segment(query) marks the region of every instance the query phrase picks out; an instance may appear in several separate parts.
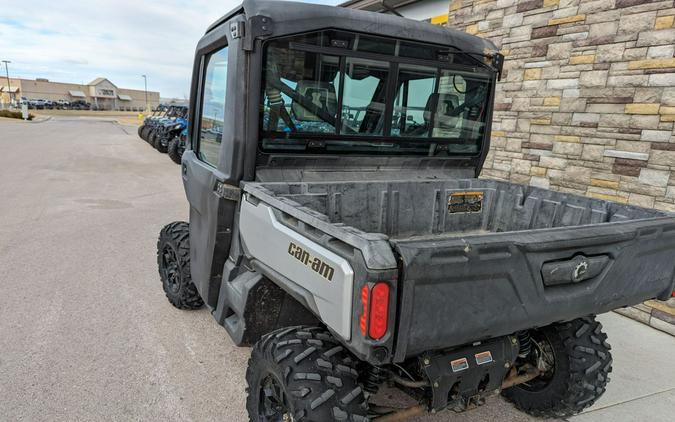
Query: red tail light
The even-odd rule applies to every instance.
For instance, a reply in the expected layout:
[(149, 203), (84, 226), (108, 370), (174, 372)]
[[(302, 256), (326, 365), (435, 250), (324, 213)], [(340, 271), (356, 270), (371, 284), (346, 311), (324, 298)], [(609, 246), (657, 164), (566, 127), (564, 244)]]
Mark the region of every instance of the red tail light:
[(675, 297), (675, 291), (672, 292), (672, 297)]
[(361, 301), (363, 308), (362, 313), (359, 320), (360, 329), (361, 333), (364, 337), (366, 336), (367, 324), (368, 308), (368, 304), (369, 294), (368, 285), (364, 285), (361, 291)]
[(378, 340), (386, 334), (388, 322), (389, 287), (385, 282), (378, 283), (372, 288), (370, 304), (370, 313), (369, 328), (368, 332), (371, 338)]

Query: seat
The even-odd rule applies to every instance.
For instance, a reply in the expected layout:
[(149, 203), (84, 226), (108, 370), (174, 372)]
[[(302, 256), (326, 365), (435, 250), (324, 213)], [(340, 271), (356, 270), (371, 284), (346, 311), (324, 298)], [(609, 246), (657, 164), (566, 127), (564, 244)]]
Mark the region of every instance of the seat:
[(429, 96), (425, 109), (424, 116), (425, 122), (430, 126), (432, 119), (432, 111), (434, 114), (433, 120), (434, 124), (434, 128), (447, 129), (454, 129), (461, 119), (461, 115), (452, 115), (452, 111), (459, 106), (459, 100), (458, 96), (451, 94), (445, 94), (435, 93)]
[(315, 122), (324, 121), (319, 116), (318, 110), (322, 110), (329, 115), (336, 116), (337, 112), (337, 97), (334, 85), (328, 82), (308, 80), (302, 80), (297, 82), (296, 92), (304, 99), (303, 104), (294, 100), (291, 105), (291, 108), (295, 118), (299, 121)]

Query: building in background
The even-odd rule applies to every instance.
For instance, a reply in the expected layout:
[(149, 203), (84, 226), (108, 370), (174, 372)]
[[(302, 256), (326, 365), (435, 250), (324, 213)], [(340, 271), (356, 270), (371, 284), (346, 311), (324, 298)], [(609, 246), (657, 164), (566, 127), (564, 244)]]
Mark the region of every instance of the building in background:
[[(78, 84), (55, 82), (40, 78), (33, 80), (29, 79), (11, 78), (9, 87), (6, 79), (0, 79), (0, 97), (3, 103), (8, 104), (10, 99), (10, 88), (12, 99), (17, 99), (35, 100), (40, 99), (54, 101), (62, 100), (71, 102), (78, 101), (84, 101), (91, 104), (93, 108), (105, 110), (119, 110), (136, 111), (146, 109), (146, 94), (144, 90), (137, 90), (120, 88), (105, 78), (98, 78), (86, 85)], [(160, 93), (155, 91), (147, 91), (147, 100), (149, 108), (155, 108), (160, 103)]]
[(447, 22), (448, 18), (448, 10), (449, 0), (350, 0), (338, 5), (341, 7), (350, 8), (375, 12), (393, 14), (416, 20), (424, 21), (428, 21), (435, 24), (441, 24)]
[[(482, 176), (675, 212), (675, 2), (642, 0), (526, 0), (452, 0), (447, 3), (449, 15), (446, 25), (492, 40), (506, 57), (502, 82), (498, 82), (491, 148)], [(383, 11), (382, 1), (349, 1), (345, 6), (377, 11)], [(424, 3), (433, 4), (432, 0), (409, 2), (388, 0), (386, 4), (421, 8)]]

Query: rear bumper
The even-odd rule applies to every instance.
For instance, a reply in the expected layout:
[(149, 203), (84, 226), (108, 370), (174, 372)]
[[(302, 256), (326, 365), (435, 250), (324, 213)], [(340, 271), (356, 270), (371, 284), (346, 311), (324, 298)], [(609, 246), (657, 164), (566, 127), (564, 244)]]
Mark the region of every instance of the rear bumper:
[[(598, 225), (449, 238), (432, 241), (394, 241), (395, 247), (403, 261), (403, 273), (400, 286), (399, 317), (394, 360), (399, 361), (429, 350), (442, 349), (509, 334), (522, 330), (551, 324), (639, 303), (650, 298), (668, 299), (675, 286), (675, 218), (665, 217), (656, 219), (611, 223)], [(589, 278), (564, 283), (546, 284), (542, 272), (544, 264), (569, 260), (579, 256), (603, 258), (604, 265)]]

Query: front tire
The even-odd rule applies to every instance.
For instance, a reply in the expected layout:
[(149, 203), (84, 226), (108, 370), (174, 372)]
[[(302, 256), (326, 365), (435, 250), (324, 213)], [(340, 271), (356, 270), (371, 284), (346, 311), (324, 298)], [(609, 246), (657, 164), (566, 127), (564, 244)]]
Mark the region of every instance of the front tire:
[(171, 304), (180, 309), (197, 309), (203, 306), (203, 301), (191, 279), (190, 262), (189, 225), (185, 222), (174, 222), (167, 225), (161, 230), (157, 246), (157, 258), (160, 276), (166, 296)]
[(143, 127), (143, 130), (142, 130), (140, 135), (143, 140), (147, 142), (148, 137), (151, 131), (151, 127), (146, 125), (146, 126)]
[(247, 408), (250, 422), (275, 421), (317, 422), (334, 421), (368, 422), (367, 406), (362, 387), (358, 384), (354, 361), (350, 355), (324, 328), (293, 327), (279, 330), (265, 336), (255, 344), (248, 365), (246, 376), (248, 386)]
[(169, 157), (173, 162), (177, 164), (181, 164), (182, 156), (184, 148), (180, 146), (181, 141), (181, 137), (176, 137), (171, 140), (169, 144), (167, 153)]
[(504, 390), (502, 394), (520, 410), (537, 417), (552, 418), (564, 418), (578, 413), (595, 403), (605, 391), (612, 368), (611, 346), (607, 342), (607, 336), (602, 330), (602, 325), (592, 317), (584, 317), (565, 323), (551, 325), (531, 332), (534, 349), (539, 351), (546, 361), (543, 365), (551, 369), (532, 381)]

